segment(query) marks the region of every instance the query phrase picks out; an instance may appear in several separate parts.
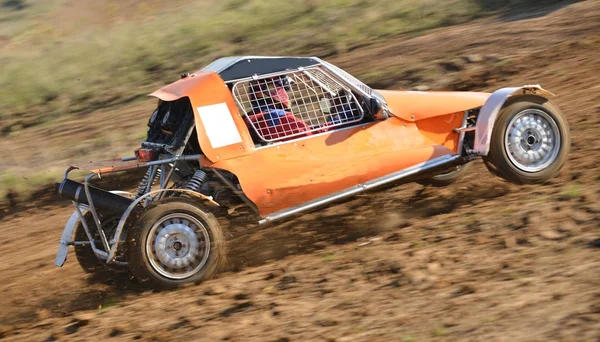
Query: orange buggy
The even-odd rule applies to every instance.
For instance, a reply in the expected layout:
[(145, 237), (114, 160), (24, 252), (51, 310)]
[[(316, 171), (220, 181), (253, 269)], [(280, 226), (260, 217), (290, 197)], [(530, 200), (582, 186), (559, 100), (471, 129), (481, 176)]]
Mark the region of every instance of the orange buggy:
[[(85, 271), (94, 272), (123, 268), (129, 269), (137, 279), (154, 287), (175, 287), (185, 283), (202, 281), (214, 273), (225, 251), (221, 228), (215, 216), (223, 216), (234, 207), (244, 207), (262, 224), (287, 218), (366, 192), (414, 180), (439, 186), (448, 184), (468, 172), (469, 161), (481, 158), (494, 174), (516, 184), (541, 183), (556, 175), (567, 160), (570, 143), (568, 124), (562, 113), (549, 99), (552, 94), (536, 85), (500, 89), (492, 93), (460, 92), (426, 92), (374, 90), (339, 68), (318, 58), (290, 57), (229, 57), (219, 59), (197, 72), (183, 75), (181, 79), (152, 93), (159, 101), (149, 121), (147, 136), (134, 156), (107, 163), (90, 163), (90, 175), (81, 183), (68, 179), (69, 172), (78, 166), (71, 166), (57, 187), (58, 193), (74, 202), (75, 210), (64, 230), (55, 262), (58, 267), (65, 263), (69, 246), (74, 246), (76, 258)], [(107, 173), (141, 168), (148, 168), (135, 192), (107, 191), (91, 186), (90, 181)]]

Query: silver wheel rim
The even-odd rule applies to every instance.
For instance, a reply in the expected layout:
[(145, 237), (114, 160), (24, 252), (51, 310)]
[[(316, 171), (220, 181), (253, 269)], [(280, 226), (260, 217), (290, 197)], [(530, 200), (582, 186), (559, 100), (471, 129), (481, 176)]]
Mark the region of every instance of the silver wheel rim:
[(538, 172), (546, 168), (554, 162), (559, 154), (561, 138), (558, 127), (555, 121), (549, 114), (542, 110), (538, 109), (527, 109), (515, 115), (509, 123), (506, 130), (504, 142), (505, 151), (512, 164), (522, 171), (533, 173)]
[(146, 243), (146, 251), (150, 264), (155, 271), (166, 278), (175, 279), (185, 279), (199, 272), (205, 265), (210, 253), (210, 240), (208, 232), (205, 226), (197, 219), (191, 215), (180, 213), (175, 213), (163, 217), (153, 225), (149, 233)]

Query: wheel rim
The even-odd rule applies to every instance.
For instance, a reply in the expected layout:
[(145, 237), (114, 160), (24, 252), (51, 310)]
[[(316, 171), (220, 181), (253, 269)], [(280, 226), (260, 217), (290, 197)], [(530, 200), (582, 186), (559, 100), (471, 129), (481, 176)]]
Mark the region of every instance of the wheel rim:
[(163, 276), (172, 279), (185, 279), (195, 274), (201, 270), (206, 263), (210, 253), (210, 240), (208, 232), (205, 226), (197, 219), (191, 215), (180, 213), (175, 213), (163, 217), (153, 225), (149, 233), (146, 245), (146, 250), (150, 264), (154, 270)]
[(538, 172), (546, 168), (556, 160), (560, 149), (560, 136), (558, 127), (554, 119), (547, 113), (539, 109), (527, 109), (514, 116), (509, 123), (505, 134), (504, 145), (505, 151), (511, 163), (519, 169), (526, 172)]

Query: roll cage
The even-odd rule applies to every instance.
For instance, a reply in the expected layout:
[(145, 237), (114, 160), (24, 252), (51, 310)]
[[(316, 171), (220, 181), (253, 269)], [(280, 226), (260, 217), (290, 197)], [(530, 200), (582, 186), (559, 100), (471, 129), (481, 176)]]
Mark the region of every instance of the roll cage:
[[(134, 157), (129, 157), (79, 166), (70, 166), (65, 172), (63, 182), (56, 185), (59, 193), (71, 186), (76, 210), (65, 228), (55, 263), (61, 267), (66, 258), (68, 246), (79, 243), (70, 239), (77, 222), (81, 222), (94, 252), (98, 257), (108, 263), (123, 264), (117, 257), (117, 250), (122, 239), (123, 230), (131, 214), (138, 205), (147, 206), (154, 199), (161, 199), (166, 195), (176, 193), (192, 195), (218, 206), (211, 197), (185, 189), (170, 188), (168, 184), (181, 164), (188, 162), (201, 164), (202, 152), (194, 133), (197, 128), (193, 115), (193, 103), (187, 95), (178, 96), (167, 94), (159, 99), (159, 104), (149, 120), (147, 137), (141, 144), (143, 148), (158, 150), (158, 160), (143, 162)], [(227, 57), (215, 61), (200, 71), (216, 72), (229, 88), (241, 115), (246, 115), (252, 107), (246, 88), (249, 82), (280, 75), (287, 75), (303, 88), (292, 91), (292, 114), (308, 122), (308, 131), (303, 134), (317, 134), (332, 128), (360, 123), (369, 109), (368, 103), (374, 98), (372, 90), (354, 77), (334, 66), (317, 58), (275, 57)], [(106, 174), (129, 170), (147, 167), (147, 172), (136, 193), (117, 191), (111, 193), (131, 199), (111, 235), (105, 234), (91, 192), (91, 180)], [(258, 214), (257, 208), (231, 180), (226, 172), (213, 168), (214, 175)], [(82, 184), (70, 181), (67, 176), (73, 169), (88, 169), (90, 173)], [(338, 109), (343, 109), (344, 105), (350, 106), (352, 113), (347, 119), (334, 122), (334, 114), (340, 114)], [(277, 139), (268, 138), (258, 130), (256, 125), (249, 125), (260, 138), (260, 143), (276, 143)], [(92, 237), (94, 230), (100, 234), (101, 246), (97, 246)], [(336, 104), (334, 96), (344, 93), (344, 100)], [(287, 132), (285, 138), (294, 139), (302, 135)], [(89, 224), (85, 217), (86, 212), (91, 213), (93, 218)], [(185, 74), (182, 78), (194, 77), (194, 74)], [(156, 180), (158, 190), (152, 188)], [(337, 113), (331, 113), (332, 107)]]

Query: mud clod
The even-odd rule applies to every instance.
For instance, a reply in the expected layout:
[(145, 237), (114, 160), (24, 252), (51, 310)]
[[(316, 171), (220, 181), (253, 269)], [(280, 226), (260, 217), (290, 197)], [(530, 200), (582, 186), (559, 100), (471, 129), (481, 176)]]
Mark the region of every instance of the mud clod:
[(594, 240), (589, 243), (589, 246), (593, 248), (600, 248), (600, 238), (598, 238)]
[(270, 280), (271, 280), (277, 277), (277, 275), (273, 273), (268, 273), (263, 279), (267, 281)]
[(391, 287), (395, 288), (398, 288), (409, 283), (408, 282), (405, 278), (400, 278), (392, 281), (389, 284), (385, 285)]
[(238, 293), (234, 295), (234, 299), (237, 300), (245, 300), (249, 298), (251, 296), (247, 293)]
[(85, 319), (73, 319), (70, 324), (65, 327), (64, 330), (66, 334), (72, 334), (76, 332), (82, 327), (86, 326), (89, 324), (89, 320)]
[(244, 311), (254, 305), (253, 304), (253, 303), (249, 301), (241, 303), (239, 303), (235, 304), (231, 307), (225, 310), (220, 313), (220, 316), (224, 317), (228, 317), (235, 313)]
[(466, 284), (464, 285), (460, 285), (459, 287), (453, 294), (454, 297), (459, 297), (472, 294), (476, 292), (476, 288), (472, 285), (470, 284)]
[(542, 231), (541, 231), (539, 235), (543, 238), (547, 240), (555, 241), (563, 239), (565, 236), (565, 235), (560, 233), (555, 230), (551, 229), (546, 229)]
[(121, 330), (117, 328), (113, 328), (109, 334), (108, 336), (112, 338), (112, 337), (116, 337), (120, 335), (121, 333), (122, 335), (122, 330)]
[(296, 277), (292, 275), (287, 275), (283, 277), (282, 278), (275, 286), (276, 289), (281, 290), (286, 290), (290, 288), (292, 284), (296, 283)]
[(178, 329), (182, 327), (186, 326), (190, 324), (190, 322), (187, 318), (183, 317), (181, 317), (178, 322), (175, 323), (170, 326), (169, 326), (168, 330), (173, 330)]
[(338, 325), (338, 322), (333, 320), (320, 320), (314, 323), (317, 325), (323, 327), (329, 327)]

